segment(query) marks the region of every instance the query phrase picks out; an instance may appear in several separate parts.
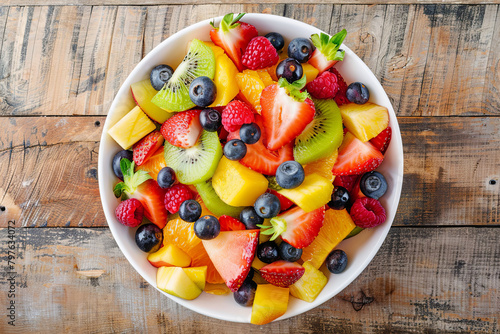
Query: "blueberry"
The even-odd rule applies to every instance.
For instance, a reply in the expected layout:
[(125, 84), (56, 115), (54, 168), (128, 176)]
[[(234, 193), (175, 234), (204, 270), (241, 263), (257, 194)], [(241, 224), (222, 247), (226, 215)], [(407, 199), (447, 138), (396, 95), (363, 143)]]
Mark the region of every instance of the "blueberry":
[(240, 129), (239, 132), (240, 137), (243, 142), (247, 144), (255, 144), (260, 139), (261, 135), (261, 131), (259, 126), (255, 123), (251, 123), (249, 124), (243, 124)]
[(256, 212), (253, 207), (245, 207), (240, 213), (239, 217), (241, 222), (245, 225), (246, 229), (258, 229), (260, 228), (256, 225), (259, 224), (263, 224), (264, 220), (264, 219), (259, 216)]
[(154, 224), (150, 223), (146, 224), (140, 226), (137, 230), (135, 236), (135, 240), (137, 245), (142, 251), (147, 252), (153, 252), (157, 251), (160, 247), (163, 239), (163, 234), (161, 229)]
[(187, 222), (194, 222), (198, 220), (200, 218), (202, 211), (201, 205), (195, 200), (190, 199), (192, 200), (185, 200), (180, 206), (179, 211), (179, 215), (181, 219)]
[(290, 83), (300, 79), (303, 75), (303, 69), (301, 64), (296, 60), (292, 58), (288, 58), (283, 60), (277, 65), (276, 70), (276, 76), (279, 78), (283, 77)]
[(172, 186), (176, 179), (175, 172), (171, 167), (164, 167), (158, 172), (157, 179), (158, 185), (162, 188), (166, 189)]
[(273, 194), (269, 193), (264, 193), (258, 198), (254, 204), (255, 211), (260, 217), (265, 218), (270, 218), (274, 217), (278, 215), (281, 209), (281, 205), (278, 197)]
[(244, 279), (247, 281), (251, 281), (253, 279), (254, 275), (254, 269), (251, 267), (248, 273), (246, 278)]
[(358, 104), (365, 104), (369, 99), (369, 91), (368, 89), (363, 83), (359, 82), (354, 82), (349, 85), (346, 91), (346, 96), (349, 101)]
[(301, 164), (295, 161), (291, 160), (290, 161), (286, 161), (281, 164), (278, 168), (276, 172), (276, 180), (279, 185), (283, 188), (288, 189), (292, 189), (297, 187), (302, 184), (303, 180), (304, 180), (305, 176), (304, 170)]
[(280, 245), (279, 248), (279, 254), (281, 258), (282, 259), (286, 261), (293, 262), (294, 262), (300, 259), (302, 255), (302, 249), (299, 249), (292, 246), (286, 242), (283, 241)]
[(225, 144), (223, 149), (225, 157), (228, 159), (233, 161), (242, 159), (246, 154), (247, 153), (247, 149), (246, 145), (242, 140), (236, 139), (232, 139)]
[(260, 261), (270, 264), (280, 259), (280, 257), (277, 244), (273, 241), (266, 241), (266, 242), (259, 244), (257, 250), (257, 256)]
[(174, 70), (168, 65), (166, 65), (162, 64), (155, 67), (150, 73), (150, 81), (152, 86), (155, 90), (160, 91), (168, 80), (173, 76)]
[(288, 56), (295, 59), (301, 63), (307, 62), (310, 58), (312, 54), (313, 50), (313, 46), (309, 39), (303, 38), (296, 38), (291, 41), (288, 47)]
[(217, 218), (213, 216), (209, 215), (205, 215), (197, 220), (194, 224), (194, 231), (197, 237), (203, 240), (208, 240), (216, 238), (220, 232), (220, 224)]
[(214, 82), (209, 78), (205, 76), (201, 76), (194, 79), (191, 83), (189, 89), (189, 95), (192, 102), (196, 105), (202, 107), (206, 107), (210, 105), (215, 101), (217, 92), (216, 86)]
[(221, 122), (221, 116), (220, 112), (214, 109), (206, 109), (202, 110), (199, 116), (200, 123), (204, 130), (211, 132), (213, 132), (217, 131), (220, 127), (222, 123)]
[(276, 32), (271, 32), (265, 35), (265, 36), (271, 43), (275, 49), (279, 52), (282, 50), (285, 44), (285, 43), (284, 39), (282, 35)]
[(339, 186), (335, 186), (331, 196), (331, 200), (332, 201), (328, 202), (328, 206), (332, 209), (337, 210), (341, 210), (345, 209), (349, 201), (350, 197), (348, 192), (346, 188)]
[(374, 171), (363, 174), (360, 183), (360, 189), (362, 193), (366, 196), (371, 198), (378, 199), (384, 195), (387, 190), (387, 182), (385, 178), (381, 173)]
[(233, 294), (234, 299), (239, 305), (244, 306), (252, 306), (254, 301), (255, 293), (257, 286), (257, 285), (254, 281), (250, 280), (245, 280), (238, 290), (235, 292)]
[(125, 158), (132, 162), (133, 158), (133, 154), (132, 151), (124, 150), (122, 150), (115, 154), (113, 158), (112, 164), (112, 168), (114, 173), (119, 179), (123, 180), (123, 174), (121, 170), (120, 163), (121, 159)]
[(327, 256), (326, 261), (326, 265), (329, 271), (334, 274), (338, 274), (342, 273), (345, 269), (348, 263), (348, 259), (346, 254), (344, 251), (337, 249), (338, 250), (334, 250)]

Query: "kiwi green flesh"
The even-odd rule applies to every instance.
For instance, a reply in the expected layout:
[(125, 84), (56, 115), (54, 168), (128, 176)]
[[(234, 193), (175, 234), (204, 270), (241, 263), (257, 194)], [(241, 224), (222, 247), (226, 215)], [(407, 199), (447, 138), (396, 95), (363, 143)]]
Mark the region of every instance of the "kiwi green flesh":
[(293, 154), (296, 161), (304, 165), (329, 156), (341, 145), (343, 138), (343, 130), (341, 113), (337, 105), (334, 100), (325, 100), (313, 99), (317, 111), (313, 120), (296, 139)]
[(152, 102), (159, 107), (169, 111), (182, 111), (187, 110), (195, 106), (189, 96), (189, 86), (194, 79), (201, 76), (206, 76), (213, 80), (215, 73), (215, 57), (211, 48), (199, 40), (193, 39), (187, 54), (179, 65), (170, 79), (160, 91), (153, 97)]
[(195, 186), (205, 205), (210, 212), (217, 216), (228, 215), (235, 218), (239, 218), (240, 213), (244, 207), (237, 207), (231, 206), (222, 201), (213, 188), (211, 180), (208, 180), (204, 182), (196, 183)]
[(164, 148), (164, 155), (166, 164), (174, 170), (179, 181), (184, 184), (193, 184), (205, 181), (212, 177), (222, 156), (222, 148), (218, 137), (217, 132), (210, 132), (203, 130), (198, 142), (192, 147), (185, 149), (174, 146), (165, 141)]

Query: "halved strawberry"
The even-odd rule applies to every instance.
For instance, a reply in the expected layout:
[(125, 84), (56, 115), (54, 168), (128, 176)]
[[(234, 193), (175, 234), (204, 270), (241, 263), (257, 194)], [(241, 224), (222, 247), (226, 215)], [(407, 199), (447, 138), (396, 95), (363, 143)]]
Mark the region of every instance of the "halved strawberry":
[(166, 225), (168, 215), (164, 205), (165, 189), (161, 188), (155, 180), (144, 170), (139, 170), (134, 173), (135, 163), (123, 158), (120, 163), (124, 181), (117, 184), (114, 188), (114, 193), (117, 198), (123, 195), (129, 198), (134, 198), (140, 201), (144, 208), (144, 215), (153, 223), (161, 229)]
[(252, 264), (257, 246), (259, 234), (259, 230), (243, 230), (241, 231), (222, 231), (216, 238), (209, 240), (202, 240), (203, 245), (208, 255), (219, 273), (224, 280), (226, 284), (232, 292), (237, 291), (247, 276)]
[[(249, 145), (247, 145), (247, 153), (239, 162), (245, 166), (250, 168), (255, 171), (267, 175), (275, 175), (276, 171), (280, 164), (286, 161), (293, 160), (293, 143), (288, 144), (275, 151), (268, 150), (265, 145), (266, 136), (265, 132), (261, 132), (261, 137), (257, 143)], [(234, 139), (240, 139), (239, 131), (228, 134), (227, 141)], [(255, 122), (262, 130), (263, 126), (263, 121), (262, 116), (255, 115)]]
[(391, 127), (388, 127), (380, 133), (375, 137), (370, 140), (370, 143), (383, 154), (385, 154), (391, 140), (392, 135), (392, 131)]
[[(262, 114), (264, 122), (264, 131), (268, 140), (266, 145), (269, 150), (276, 150), (293, 141), (305, 128), (314, 119), (315, 110), (314, 103), (307, 97), (308, 93), (300, 93), (298, 88), (294, 92), (290, 92), (285, 79), (281, 78), (279, 83), (268, 86), (262, 92), (260, 101), (262, 109)], [(305, 77), (303, 77), (304, 81), (305, 86)]]
[(310, 212), (306, 212), (299, 207), (295, 207), (278, 215), (270, 220), (272, 226), (264, 225), (258, 225), (261, 229), (261, 233), (265, 235), (273, 234), (270, 240), (275, 240), (279, 235), (285, 241), (296, 248), (304, 248), (311, 244), (315, 237), (318, 235), (323, 223), (325, 215), (325, 207), (323, 206)]
[(316, 48), (308, 62), (310, 64), (320, 71), (318, 72), (320, 73), (330, 68), (338, 61), (343, 60), (345, 52), (344, 50), (339, 50), (339, 48), (347, 34), (345, 28), (342, 31), (333, 36), (330, 36), (324, 33), (316, 34), (312, 34), (311, 39), (313, 44)]
[(268, 192), (274, 195), (279, 199), (281, 207), (280, 205), (280, 208), (281, 212), (282, 212), (288, 209), (294, 205), (294, 203), (290, 200), (284, 196), (280, 194), (276, 191), (272, 189), (269, 189), (265, 192)]
[(133, 160), (137, 166), (139, 166), (146, 162), (153, 154), (159, 148), (163, 145), (164, 139), (160, 132), (161, 131), (153, 131), (148, 135), (135, 144), (133, 148)]
[(382, 162), (384, 158), (381, 152), (376, 149), (373, 145), (368, 142), (362, 142), (349, 132), (345, 136), (342, 145), (340, 146), (337, 160), (332, 170), (333, 175), (349, 175), (362, 174), (376, 169)]
[(290, 262), (282, 260), (279, 260), (267, 265), (266, 265), (259, 270), (260, 275), (268, 282), (276, 286), (283, 287), (287, 287), (293, 284), (301, 278), (305, 272), (305, 268), (298, 263)]
[(200, 110), (189, 110), (177, 113), (162, 124), (160, 131), (163, 136), (171, 145), (182, 148), (188, 148), (195, 145), (201, 133), (202, 129), (199, 119)]
[(360, 177), (360, 175), (342, 175), (344, 176), (339, 176), (334, 178), (333, 185), (335, 186), (339, 186), (343, 187), (350, 193), (352, 190), (354, 186)]
[(223, 215), (218, 218), (220, 225), (220, 231), (232, 231), (245, 230), (246, 228), (244, 224), (237, 219), (227, 215)]
[(223, 48), (226, 53), (236, 65), (239, 71), (241, 71), (245, 68), (242, 63), (242, 55), (251, 39), (258, 36), (257, 30), (254, 26), (244, 22), (239, 21), (244, 15), (246, 13), (240, 13), (235, 19), (233, 13), (229, 13), (224, 16), (218, 28), (215, 27), (214, 22), (210, 23), (215, 28), (210, 31), (210, 38), (216, 45)]

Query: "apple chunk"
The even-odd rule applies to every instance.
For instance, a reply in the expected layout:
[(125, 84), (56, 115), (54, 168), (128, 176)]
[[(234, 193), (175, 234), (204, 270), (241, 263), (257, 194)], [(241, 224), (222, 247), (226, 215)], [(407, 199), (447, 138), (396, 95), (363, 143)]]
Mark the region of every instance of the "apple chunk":
[(191, 300), (196, 298), (200, 295), (202, 291), (189, 277), (181, 267), (159, 267), (157, 273), (157, 277), (156, 281), (158, 289), (163, 291), (174, 296), (182, 298), (187, 300)]
[(152, 86), (149, 79), (148, 79), (131, 84), (131, 91), (134, 99), (136, 103), (150, 118), (159, 123), (163, 123), (164, 122), (173, 115), (173, 113), (160, 108), (151, 102), (151, 99), (155, 96), (157, 92)]
[(167, 266), (184, 267), (188, 267), (191, 263), (191, 257), (174, 244), (167, 244), (156, 252), (152, 253), (148, 255), (148, 260), (153, 266), (158, 267)]

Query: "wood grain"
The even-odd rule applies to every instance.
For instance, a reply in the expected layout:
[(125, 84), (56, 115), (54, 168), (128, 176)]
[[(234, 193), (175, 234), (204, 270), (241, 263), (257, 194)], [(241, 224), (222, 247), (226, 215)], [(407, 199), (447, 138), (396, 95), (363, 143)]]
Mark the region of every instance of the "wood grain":
[(369, 66), (385, 88), (398, 114), (402, 116), (462, 116), (499, 115), (500, 97), (499, 63), (500, 49), (494, 41), (500, 38), (499, 5), (466, 6), (462, 5), (378, 5), (294, 4), (264, 3), (258, 4), (186, 4), (182, 6), (46, 6), (0, 7), (0, 32), (3, 36), (0, 52), (0, 115), (105, 115), (120, 85), (142, 57), (169, 35), (193, 23), (229, 12), (264, 12), (293, 18), (312, 24), (332, 34), (347, 26), (348, 32), (346, 42)]
[[(67, 332), (109, 332), (214, 333), (250, 333), (256, 330), (267, 333), (352, 333), (437, 332), (456, 333), (460, 332), (493, 333), (499, 329), (498, 314), (500, 279), (500, 246), (494, 228), (392, 228), (382, 247), (371, 263), (355, 281), (334, 298), (313, 310), (293, 318), (258, 327), (248, 324), (229, 323), (200, 315), (178, 305), (162, 295), (139, 276), (119, 250), (108, 229), (17, 229), (16, 302), (18, 317), (14, 331), (4, 321), (0, 322), (0, 332), (21, 333), (35, 331), (40, 333)], [(4, 292), (8, 281), (1, 279), (0, 286)], [(0, 235), (4, 236), (7, 229), (2, 229)]]
[[(9, 117), (0, 123), (0, 159), (9, 162), (0, 165), (0, 174), (6, 176), (0, 180), (0, 205), (5, 207), (6, 211), (0, 213), (0, 226), (5, 227), (9, 218), (14, 217), (24, 226), (106, 226), (99, 198), (97, 178), (97, 161), (99, 141), (105, 117)], [(448, 117), (444, 118), (428, 117), (399, 117), (405, 157), (405, 172), (402, 196), (394, 225), (500, 225), (500, 187), (500, 117)]]

